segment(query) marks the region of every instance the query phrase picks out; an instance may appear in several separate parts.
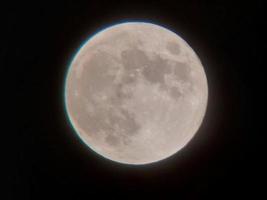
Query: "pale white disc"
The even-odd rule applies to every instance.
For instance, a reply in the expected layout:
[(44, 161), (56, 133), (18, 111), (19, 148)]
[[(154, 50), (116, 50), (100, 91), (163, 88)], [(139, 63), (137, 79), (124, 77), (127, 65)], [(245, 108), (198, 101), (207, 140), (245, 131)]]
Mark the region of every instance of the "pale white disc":
[(121, 163), (134, 164), (146, 164), (164, 159), (174, 154), (186, 145), (196, 133), (202, 122), (206, 109), (208, 97), (208, 89), (206, 76), (202, 65), (198, 57), (192, 49), (183, 39), (173, 32), (161, 26), (149, 23), (137, 22), (128, 22), (109, 27), (90, 38), (79, 50), (72, 61), (67, 74), (65, 85), (65, 103), (68, 116), (72, 125), (80, 138), (93, 150), (104, 157)]

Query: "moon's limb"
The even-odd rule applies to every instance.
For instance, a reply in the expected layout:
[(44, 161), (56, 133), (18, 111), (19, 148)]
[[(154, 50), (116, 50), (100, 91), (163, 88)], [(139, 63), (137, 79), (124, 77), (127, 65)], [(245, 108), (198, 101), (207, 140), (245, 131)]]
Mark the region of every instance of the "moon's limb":
[(102, 156), (118, 162), (130, 164), (144, 164), (158, 161), (168, 157), (183, 148), (191, 139), (197, 131), (201, 123), (205, 113), (208, 95), (208, 90), (206, 76), (200, 60), (188, 44), (176, 34), (155, 24), (139, 23), (125, 23), (113, 26), (97, 34), (84, 44), (72, 61), (66, 78), (65, 95), (65, 100), (67, 112), (73, 127), (84, 142)]

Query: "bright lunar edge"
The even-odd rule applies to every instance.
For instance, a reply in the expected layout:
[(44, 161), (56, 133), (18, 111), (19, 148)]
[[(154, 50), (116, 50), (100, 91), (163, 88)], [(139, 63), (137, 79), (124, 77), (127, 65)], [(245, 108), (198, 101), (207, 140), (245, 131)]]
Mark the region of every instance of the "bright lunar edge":
[(160, 161), (174, 154), (184, 147), (192, 138), (200, 126), (206, 111), (208, 96), (208, 90), (207, 81), (204, 69), (198, 57), (189, 45), (179, 36), (173, 32), (161, 26), (150, 23), (136, 22), (129, 22), (115, 25), (102, 30), (85, 42), (74, 57), (68, 70), (65, 85), (65, 101), (66, 111), (71, 124), (78, 135), (85, 144), (99, 154), (108, 159), (121, 163), (139, 165)]

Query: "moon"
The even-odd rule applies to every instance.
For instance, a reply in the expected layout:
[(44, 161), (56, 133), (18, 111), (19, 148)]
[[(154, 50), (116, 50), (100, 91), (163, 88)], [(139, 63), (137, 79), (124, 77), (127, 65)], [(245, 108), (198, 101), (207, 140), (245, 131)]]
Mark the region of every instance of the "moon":
[(164, 27), (155, 24), (143, 22), (128, 22), (111, 26), (97, 33), (83, 44), (73, 58), (66, 75), (64, 97), (66, 112), (71, 125), (81, 140), (91, 149), (103, 157), (119, 163), (138, 165), (153, 163), (167, 158), (176, 153), (188, 144), (199, 128), (205, 115), (208, 98), (208, 86), (205, 71), (199, 58), (190, 46), (180, 36)]

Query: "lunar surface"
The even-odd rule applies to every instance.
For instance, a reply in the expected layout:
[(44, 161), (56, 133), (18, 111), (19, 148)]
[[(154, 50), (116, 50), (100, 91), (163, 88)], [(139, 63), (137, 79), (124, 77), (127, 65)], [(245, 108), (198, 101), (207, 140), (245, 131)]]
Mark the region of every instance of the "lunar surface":
[(150, 163), (162, 160), (174, 154), (184, 147), (192, 138), (200, 126), (206, 111), (208, 92), (207, 79), (201, 62), (190, 46), (180, 37), (171, 31), (156, 24), (136, 22), (131, 22), (114, 25), (99, 32), (85, 42), (74, 57), (68, 70), (65, 85), (65, 104), (68, 117), (74, 129), (83, 142), (94, 151), (106, 158), (121, 163), (138, 165)]

